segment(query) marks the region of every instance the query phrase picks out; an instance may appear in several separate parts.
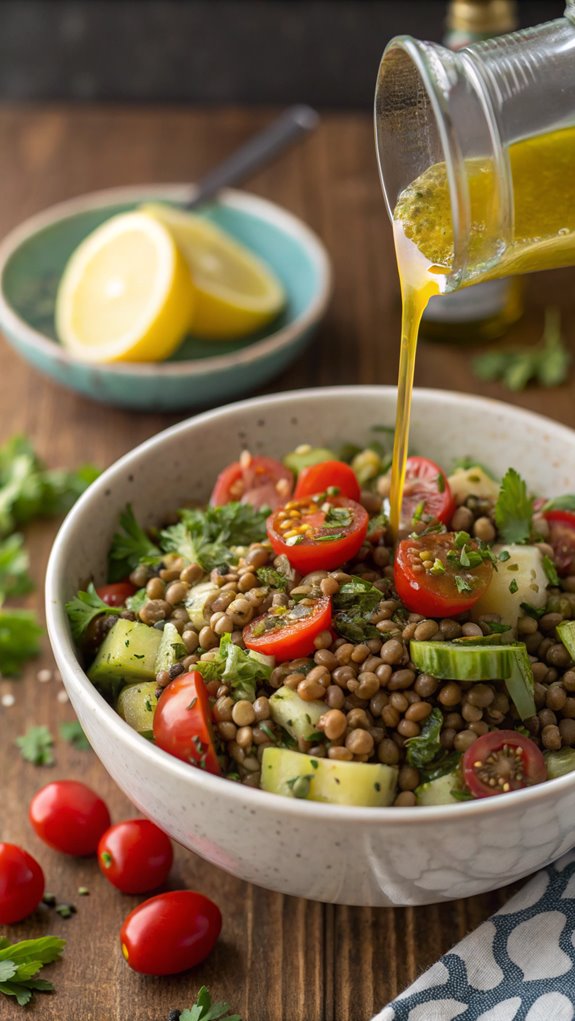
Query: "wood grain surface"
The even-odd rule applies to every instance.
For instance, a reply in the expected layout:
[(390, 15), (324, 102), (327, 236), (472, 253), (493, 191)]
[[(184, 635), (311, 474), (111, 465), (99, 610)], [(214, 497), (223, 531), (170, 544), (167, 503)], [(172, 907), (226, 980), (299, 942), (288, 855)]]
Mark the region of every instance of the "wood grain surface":
[[(72, 708), (57, 698), (63, 689), (57, 678), (39, 684), (36, 671), (54, 666), (46, 642), (45, 655), (16, 682), (0, 681), (0, 695), (13, 693), (15, 705), (0, 708), (0, 838), (24, 844), (42, 862), (49, 890), (77, 905), (77, 915), (66, 921), (45, 909), (8, 932), (15, 939), (56, 932), (69, 940), (63, 961), (46, 972), (58, 988), (54, 996), (39, 996), (27, 1014), (48, 1021), (165, 1021), (171, 1008), (190, 1006), (201, 983), (208, 984), (216, 999), (227, 999), (246, 1021), (366, 1021), (441, 953), (489, 915), (509, 895), (507, 891), (438, 906), (413, 909), (371, 909), (329, 906), (285, 897), (243, 884), (181, 849), (170, 885), (202, 889), (223, 907), (224, 935), (210, 959), (195, 971), (168, 981), (134, 975), (122, 961), (117, 933), (123, 917), (138, 901), (120, 895), (101, 878), (94, 861), (65, 859), (39, 844), (26, 819), (27, 801), (38, 787), (54, 778), (81, 777), (104, 794), (117, 821), (133, 812), (91, 752), (75, 751), (57, 739), (55, 767), (37, 768), (21, 760), (13, 740), (31, 724), (47, 724), (55, 734), (61, 721), (72, 719)], [(371, 121), (368, 116), (329, 114), (315, 136), (250, 182), (254, 191), (280, 203), (303, 218), (321, 235), (331, 253), (335, 274), (334, 300), (312, 349), (269, 387), (278, 390), (325, 384), (395, 382), (398, 356), (399, 298), (390, 231), (376, 173)], [(54, 107), (0, 107), (0, 236), (24, 218), (51, 203), (94, 189), (125, 183), (192, 180), (268, 120), (267, 113), (232, 110), (191, 111), (156, 107)], [(27, 366), (0, 339), (0, 441), (19, 431), (27, 434), (52, 466), (72, 466), (89, 459), (104, 468), (131, 447), (175, 421), (174, 415), (132, 414), (98, 405), (59, 388)], [(574, 383), (549, 391), (533, 388), (511, 397), (497, 385), (480, 384), (471, 374), (469, 349), (433, 343), (421, 343), (416, 370), (416, 384), (462, 390), (510, 400), (575, 427)], [(561, 305), (566, 335), (575, 346), (575, 271), (531, 277), (526, 288), (527, 314), (511, 336), (524, 339), (540, 334), (543, 308), (552, 301)], [(45, 523), (27, 530), (38, 592), (27, 601), (42, 612), (42, 576), (56, 524)], [(21, 1009), (2, 998), (0, 1017), (8, 1021), (21, 1017)], [(89, 897), (78, 897), (78, 886), (88, 886)]]

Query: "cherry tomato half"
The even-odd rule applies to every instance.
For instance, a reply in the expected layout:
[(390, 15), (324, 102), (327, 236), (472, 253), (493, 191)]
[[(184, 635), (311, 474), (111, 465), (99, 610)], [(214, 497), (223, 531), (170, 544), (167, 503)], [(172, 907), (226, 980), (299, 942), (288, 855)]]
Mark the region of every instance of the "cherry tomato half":
[(299, 499), (326, 491), (332, 487), (336, 487), (341, 495), (355, 501), (360, 501), (360, 487), (354, 471), (347, 463), (335, 460), (331, 460), (312, 465), (303, 468), (299, 474), (294, 494), (294, 499)]
[(456, 507), (445, 473), (434, 461), (423, 457), (414, 456), (407, 458), (405, 483), (402, 504), (402, 521), (409, 527), (416, 513), (435, 519), (449, 525)]
[(246, 647), (267, 655), (274, 656), (280, 662), (307, 656), (315, 650), (314, 641), (318, 634), (329, 629), (331, 621), (331, 601), (328, 596), (315, 599), (310, 606), (299, 601), (293, 608), (273, 607), (266, 613), (257, 618), (244, 628), (243, 640)]
[(332, 570), (354, 557), (359, 550), (366, 536), (368, 524), (368, 514), (360, 503), (338, 496), (324, 496), (291, 501), (268, 518), (266, 525), (268, 537), (276, 554), (286, 556), (294, 568), (305, 574), (317, 570)]
[(212, 713), (208, 695), (202, 675), (196, 670), (179, 676), (166, 687), (160, 696), (154, 717), (153, 732), (156, 744), (165, 751), (182, 760), (205, 769), (212, 774), (221, 774), (221, 768), (216, 754), (212, 726)]
[(213, 948), (221, 931), (222, 917), (218, 906), (204, 895), (191, 891), (174, 891), (161, 894), (145, 901), (134, 909), (125, 919), (121, 928), (120, 937), (123, 955), (132, 969), (143, 974), (156, 975), (174, 974), (193, 967), (205, 959)]
[(69, 780), (51, 782), (39, 790), (32, 798), (29, 809), (29, 817), (36, 834), (48, 845), (58, 851), (75, 856), (86, 856), (96, 853), (100, 838), (110, 825), (110, 814), (104, 802), (92, 789), (80, 782)]
[(129, 581), (125, 581), (101, 586), (96, 589), (97, 594), (103, 602), (110, 606), (115, 607), (122, 606), (128, 598), (136, 592), (136, 588)]
[(479, 737), (464, 753), (462, 761), (463, 774), (465, 783), (472, 795), (476, 798), (489, 797), (543, 782), (547, 779), (547, 768), (542, 752), (532, 740), (521, 734), (511, 730), (500, 730), (487, 733)]
[(463, 532), (458, 533), (446, 532), (402, 540), (396, 550), (394, 565), (394, 581), (397, 594), (407, 608), (426, 617), (448, 617), (463, 613), (476, 603), (486, 590), (492, 578), (493, 565), (485, 550), (480, 551), (478, 543)]
[(210, 500), (211, 506), (217, 506), (234, 501), (248, 503), (256, 507), (268, 506), (273, 510), (285, 502), (293, 491), (293, 473), (280, 462), (272, 458), (246, 454), (241, 460), (228, 465), (218, 476)]
[(137, 818), (123, 821), (109, 828), (100, 839), (98, 847), (98, 863), (103, 874), (110, 883), (122, 892), (128, 894), (135, 894), (148, 892), (162, 885), (168, 877), (173, 861), (173, 848), (169, 837), (149, 820)]
[(40, 866), (33, 857), (20, 847), (10, 843), (0, 843), (0, 925), (12, 924), (26, 918), (37, 906), (43, 897), (45, 886), (44, 874)]
[(543, 515), (549, 524), (549, 542), (553, 549), (555, 562), (559, 576), (565, 576), (575, 574), (575, 513), (565, 510), (549, 510)]

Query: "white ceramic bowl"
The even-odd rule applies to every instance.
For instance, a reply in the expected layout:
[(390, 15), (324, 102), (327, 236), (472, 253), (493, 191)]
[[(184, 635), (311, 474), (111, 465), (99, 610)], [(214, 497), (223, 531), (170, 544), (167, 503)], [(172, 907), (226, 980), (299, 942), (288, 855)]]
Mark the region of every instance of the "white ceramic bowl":
[[(93, 688), (76, 659), (63, 604), (89, 576), (103, 580), (107, 549), (121, 509), (130, 501), (139, 519), (147, 526), (186, 501), (207, 498), (217, 471), (245, 448), (278, 456), (302, 442), (332, 446), (348, 440), (366, 442), (373, 424), (393, 424), (396, 390), (384, 387), (349, 387), (295, 392), (246, 401), (198, 416), (158, 435), (118, 461), (83, 496), (64, 522), (53, 547), (46, 580), (47, 619), (54, 653), (75, 710), (101, 762), (134, 804), (186, 847), (241, 878), (281, 892), (330, 902), (369, 905), (416, 905), (481, 893), (519, 879), (550, 862), (574, 845), (575, 774), (503, 797), (452, 806), (404, 809), (366, 809), (325, 805), (266, 794), (204, 773), (164, 753), (131, 730)], [(448, 466), (455, 457), (474, 454), (501, 475), (510, 464), (519, 469), (535, 492), (552, 495), (572, 490), (575, 459), (575, 432), (534, 414), (497, 402), (448, 392), (420, 390), (413, 397), (412, 448)]]

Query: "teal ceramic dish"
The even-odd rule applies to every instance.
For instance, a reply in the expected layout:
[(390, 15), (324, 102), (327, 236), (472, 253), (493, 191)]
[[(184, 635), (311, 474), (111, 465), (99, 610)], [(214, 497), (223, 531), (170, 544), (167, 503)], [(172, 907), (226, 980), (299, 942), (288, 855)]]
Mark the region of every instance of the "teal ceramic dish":
[(99, 366), (83, 363), (63, 349), (56, 338), (53, 317), (56, 289), (66, 261), (80, 241), (107, 218), (151, 200), (182, 201), (189, 196), (189, 186), (160, 185), (109, 190), (83, 196), (52, 207), (25, 222), (6, 237), (0, 246), (0, 327), (9, 343), (36, 368), (66, 386), (98, 401), (133, 409), (171, 411), (184, 408), (213, 406), (254, 390), (279, 373), (304, 350), (325, 310), (331, 290), (331, 272), (328, 256), (321, 242), (301, 221), (278, 206), (245, 192), (229, 190), (203, 214), (263, 258), (281, 280), (287, 295), (285, 310), (261, 333), (233, 342), (205, 341), (189, 336), (170, 360), (158, 363), (129, 363)]

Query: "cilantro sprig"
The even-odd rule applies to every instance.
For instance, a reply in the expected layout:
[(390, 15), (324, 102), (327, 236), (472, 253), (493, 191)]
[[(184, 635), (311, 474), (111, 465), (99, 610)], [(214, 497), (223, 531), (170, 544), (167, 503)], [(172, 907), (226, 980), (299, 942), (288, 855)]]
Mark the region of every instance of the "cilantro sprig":
[(143, 561), (161, 557), (161, 552), (137, 521), (131, 505), (129, 503), (120, 516), (119, 523), (119, 530), (114, 534), (108, 557), (108, 574), (110, 582), (116, 582), (124, 579)]
[(220, 506), (204, 509), (185, 509), (180, 512), (181, 522), (164, 530), (160, 535), (161, 549), (167, 552), (175, 552), (191, 563), (198, 563), (206, 572), (229, 563), (235, 563), (238, 558), (234, 548), (266, 539), (265, 523), (270, 508), (256, 508), (248, 504), (233, 502)]
[(98, 616), (105, 614), (119, 615), (124, 611), (124, 607), (111, 607), (98, 596), (93, 583), (89, 583), (87, 591), (78, 591), (76, 596), (64, 605), (69, 619), (73, 638), (77, 641), (81, 640), (90, 623)]
[(43, 633), (33, 611), (21, 609), (0, 608), (0, 674), (7, 676), (17, 676), (27, 660), (38, 654), (40, 646), (40, 637)]
[(0, 992), (8, 997), (14, 997), (19, 1005), (23, 1007), (30, 1002), (35, 992), (52, 992), (54, 988), (53, 983), (36, 977), (45, 965), (52, 963), (60, 958), (66, 944), (65, 940), (52, 936), (46, 936), (41, 938), (22, 941), (11, 945), (8, 939), (0, 939)]
[(502, 480), (497, 501), (495, 507), (495, 519), (500, 538), (506, 543), (527, 543), (531, 537), (534, 502), (533, 498), (528, 495), (526, 483), (514, 468), (509, 468)]
[(266, 682), (271, 674), (271, 666), (267, 665), (258, 655), (243, 649), (233, 643), (230, 634), (226, 633), (222, 637), (216, 655), (209, 659), (201, 660), (195, 664), (194, 669), (200, 672), (206, 680), (219, 680), (230, 686), (232, 698), (236, 700), (246, 699), (252, 702), (255, 700), (257, 685)]
[(10, 597), (15, 597), (27, 594), (33, 587), (33, 582), (28, 572), (29, 562), (28, 554), (23, 546), (23, 538), (21, 534), (15, 533), (0, 542), (0, 602)]
[(516, 391), (524, 389), (530, 381), (545, 387), (557, 386), (567, 380), (571, 361), (571, 355), (565, 344), (561, 331), (560, 314), (556, 307), (546, 308), (544, 330), (541, 340), (538, 344), (527, 347), (489, 351), (475, 359), (473, 363), (474, 372), (479, 379), (487, 381), (500, 380), (509, 390)]
[(20, 750), (23, 759), (31, 763), (36, 766), (50, 766), (54, 764), (55, 760), (53, 752), (54, 739), (48, 727), (43, 726), (32, 726), (28, 728), (24, 735), (16, 738), (16, 744)]
[(169, 1021), (242, 1021), (240, 1015), (236, 1014), (229, 1014), (230, 1008), (226, 1002), (212, 1003), (211, 996), (206, 986), (202, 986), (198, 992), (195, 1004), (189, 1009), (182, 1011), (171, 1011), (169, 1017)]

